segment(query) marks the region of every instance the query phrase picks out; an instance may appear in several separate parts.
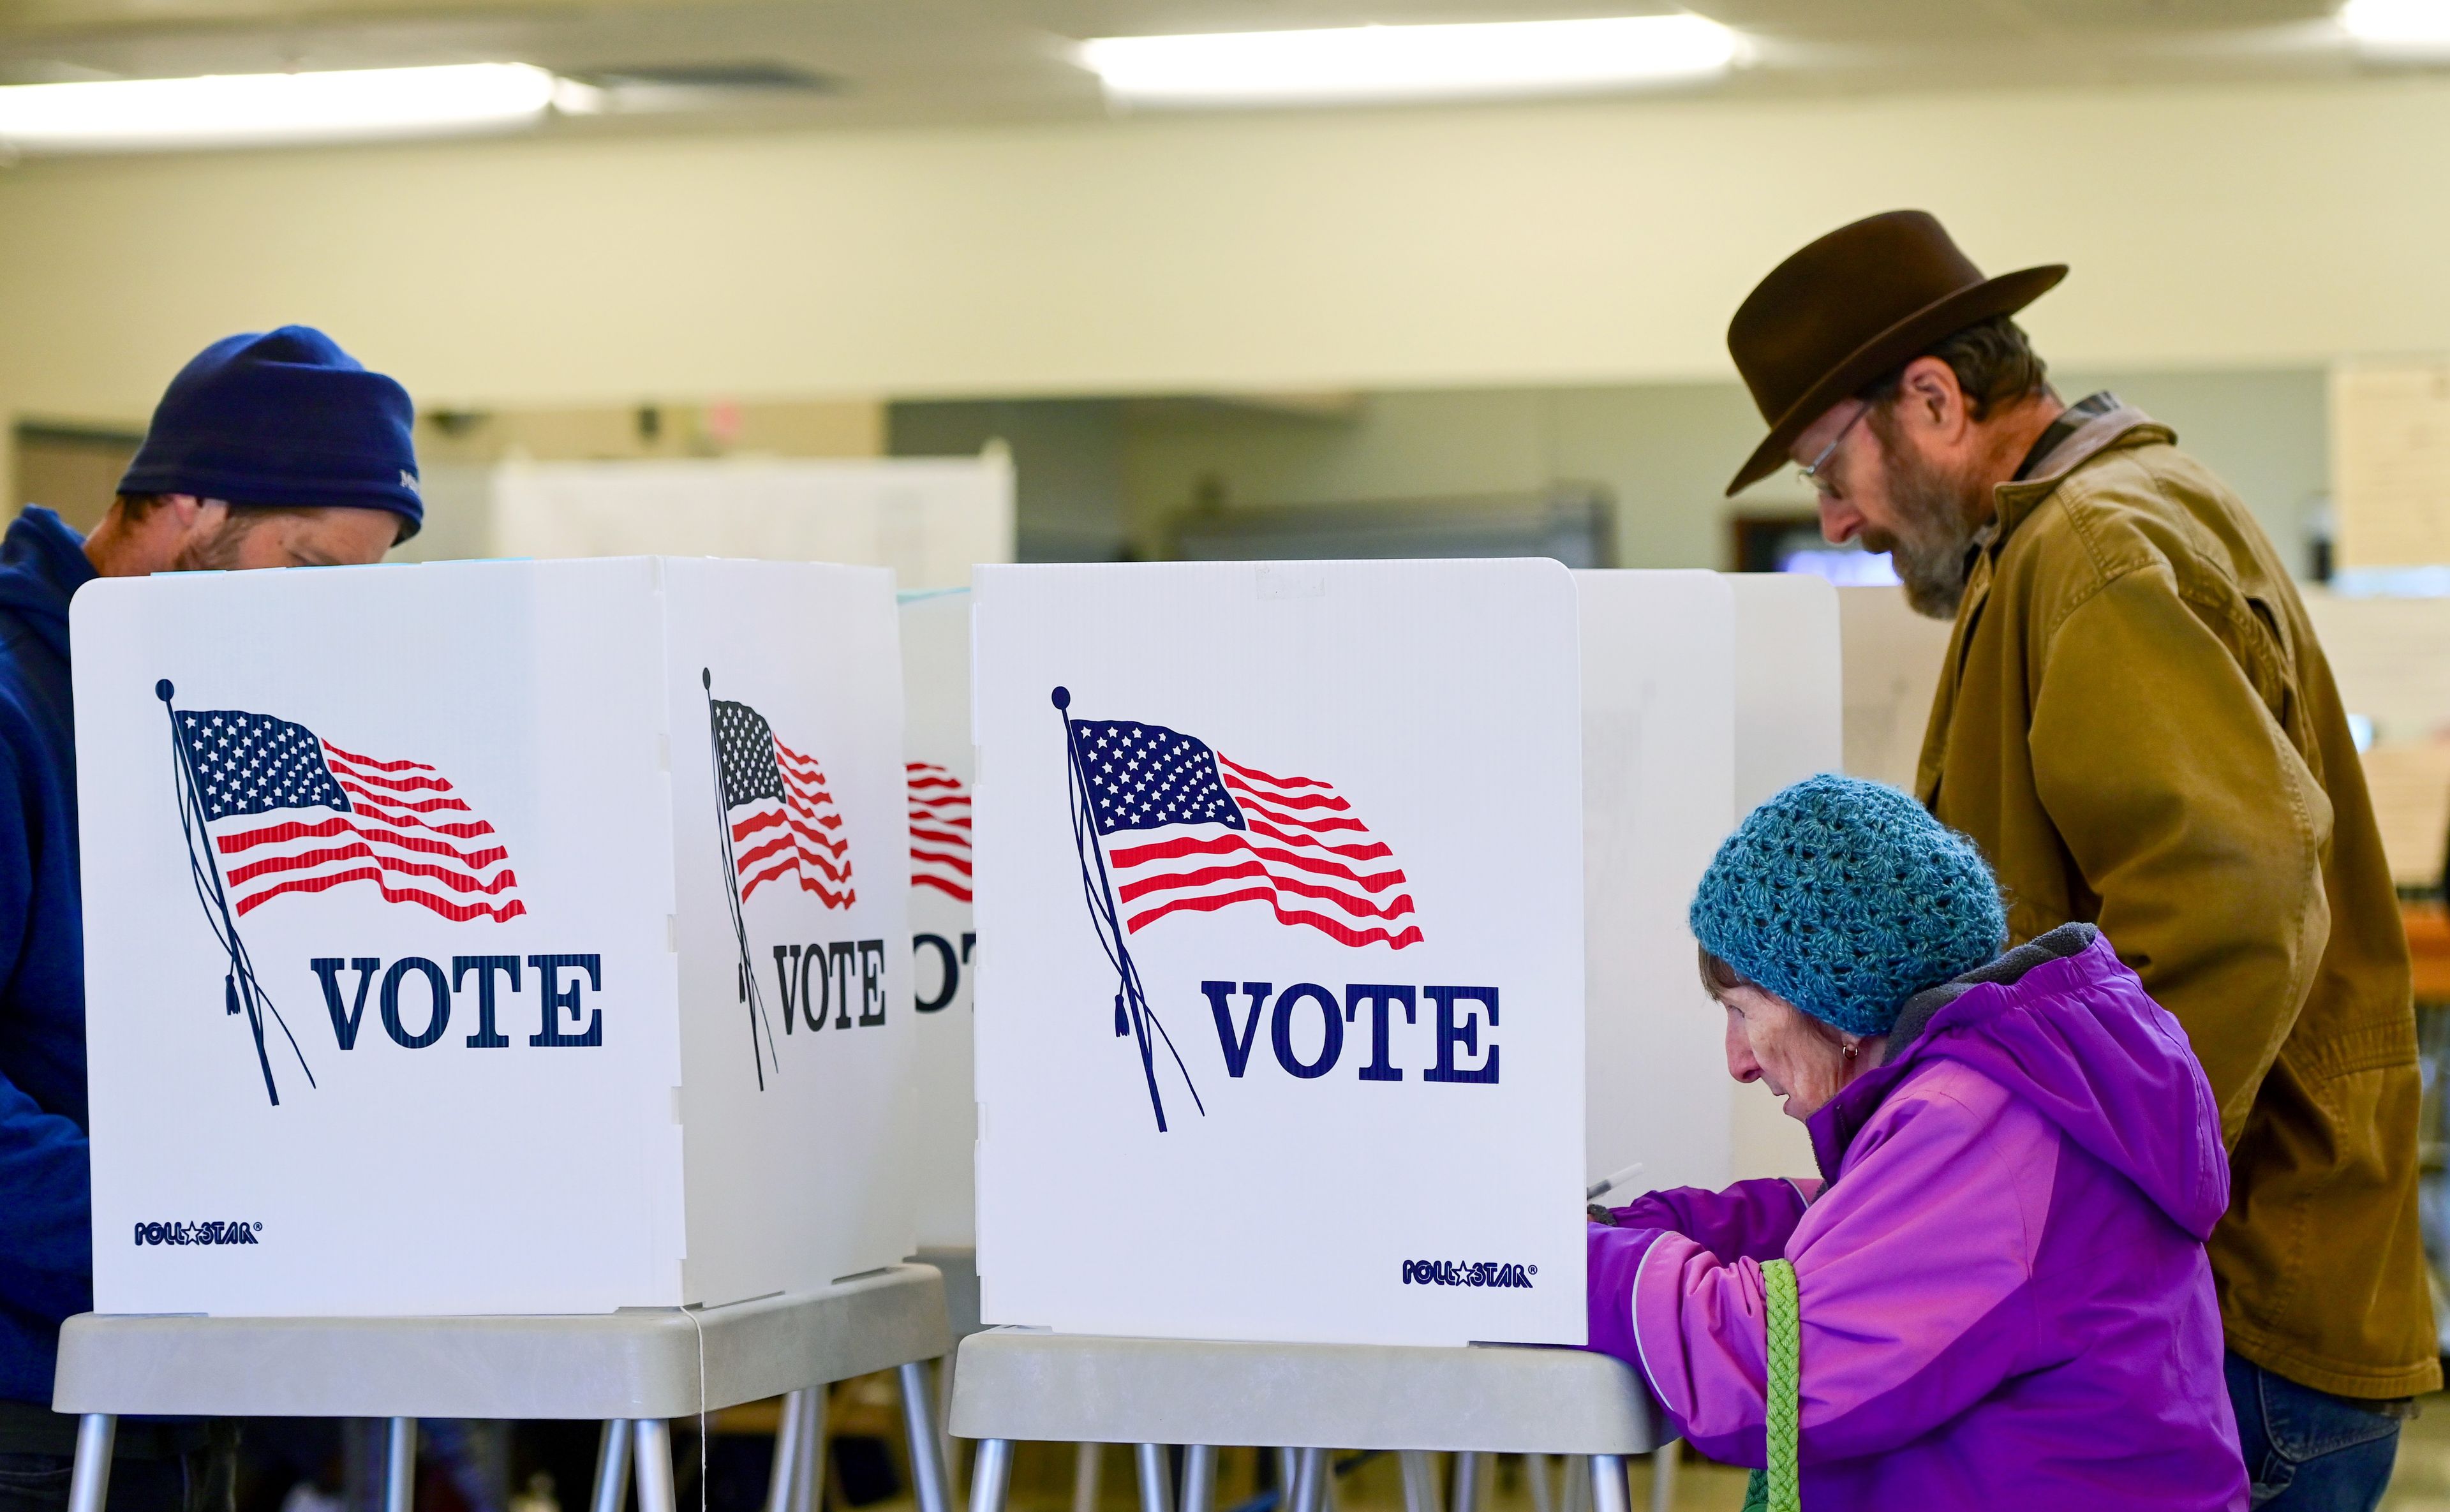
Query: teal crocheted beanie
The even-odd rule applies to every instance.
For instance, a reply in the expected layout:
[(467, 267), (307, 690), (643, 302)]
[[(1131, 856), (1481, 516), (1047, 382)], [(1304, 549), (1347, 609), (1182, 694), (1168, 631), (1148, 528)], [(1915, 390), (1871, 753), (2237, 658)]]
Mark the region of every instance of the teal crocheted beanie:
[(1700, 884), (1688, 916), (1698, 942), (1749, 979), (1816, 1018), (1855, 1035), (1886, 1034), (1910, 996), (1991, 961), (2005, 944), (2006, 921), (1993, 873), (1972, 842), (1937, 822), (1905, 792), (1857, 779), (1825, 774), (1794, 785), (1753, 811), (1722, 844)]

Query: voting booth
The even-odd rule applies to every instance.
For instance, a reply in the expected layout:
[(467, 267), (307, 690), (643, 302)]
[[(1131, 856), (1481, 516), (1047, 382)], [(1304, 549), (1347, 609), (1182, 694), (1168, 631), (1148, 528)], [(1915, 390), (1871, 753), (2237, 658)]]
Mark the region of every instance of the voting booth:
[(1580, 630), (1574, 579), (1554, 561), (1514, 560), (981, 568), (975, 582), (976, 924), (993, 955), (977, 986), (979, 1251), (986, 1320), (1075, 1332), (1292, 1342), (1457, 1345), (1480, 1339), (1576, 1345), (1584, 1341), (1584, 868)]
[(902, 593), (900, 612), (904, 686), (910, 859), (909, 923), (912, 931), (917, 1047), (913, 1092), (914, 1115), (908, 1155), (918, 1244), (924, 1249), (965, 1249), (975, 1244), (973, 1034), (978, 939), (973, 918), (972, 789), (975, 772), (969, 727), (971, 592), (962, 589)]
[(1690, 899), (1727, 831), (1734, 780), (1735, 595), (1729, 576), (1702, 571), (1577, 571), (1582, 636), (1588, 1050), (1586, 1170), (1593, 1183), (1639, 1166), (1605, 1200), (1620, 1205), (1643, 1191), (1686, 1186), (1719, 1189), (1733, 1179), (1732, 1119), (1740, 1088), (1725, 1075), (1724, 1017), (1701, 985), (1688, 917)]
[(107, 578), (74, 601), (97, 1309), (107, 1312), (321, 1315), (587, 1312), (729, 1301), (811, 1288), (900, 1260), (912, 1237), (901, 1155), (913, 1031), (901, 675), (890, 575), (874, 568), (630, 558)]

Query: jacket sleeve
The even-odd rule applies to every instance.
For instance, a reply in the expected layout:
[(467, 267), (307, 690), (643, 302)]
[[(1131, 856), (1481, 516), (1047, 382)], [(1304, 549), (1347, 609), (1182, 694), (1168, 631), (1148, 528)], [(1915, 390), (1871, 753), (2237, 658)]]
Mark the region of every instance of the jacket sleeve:
[(2184, 1024), (2221, 1109), (2224, 1143), (2234, 1146), (2258, 1089), (2303, 1006), (2329, 935), (2330, 919), (2321, 868), (2332, 827), (2329, 801), (2237, 657), (2181, 594), (2164, 569), (2127, 572), (2071, 612), (2048, 642), (2033, 700), (2029, 742), (2037, 794), (2099, 906), (2097, 923), (2152, 997)]
[[(91, 1242), (88, 1144), (86, 1133), (72, 1119), (47, 1111), (0, 1072), (0, 1215), (5, 1215), (6, 1237), (0, 1240), (0, 1302), (39, 1316), (57, 1317), (90, 1308)], [(0, 742), (0, 1037), (13, 1032), (7, 985), (15, 980), (28, 943), (34, 868), (26, 794), (15, 754)]]
[(1800, 1183), (1781, 1178), (1743, 1180), (1719, 1192), (1691, 1187), (1648, 1192), (1626, 1207), (1611, 1210), (1619, 1227), (1678, 1232), (1722, 1257), (1764, 1260), (1780, 1255), (1809, 1202), (1808, 1186), (1816, 1190), (1818, 1183)]
[[(1808, 1464), (1893, 1449), (1948, 1422), (1997, 1388), (2031, 1347), (2030, 1260), (2041, 1222), (2012, 1178), (2018, 1163), (2055, 1160), (2057, 1137), (2035, 1113), (2007, 1098), (1987, 1115), (1945, 1095), (1896, 1098), (1858, 1138), (1845, 1178), (1833, 1185), (1798, 1226), (1787, 1253), (1797, 1271), (1801, 1330), (1801, 1460)], [(1679, 1430), (1701, 1452), (1723, 1463), (1758, 1466), (1764, 1463), (1765, 1291), (1759, 1262), (1725, 1258), (1682, 1234), (1601, 1230), (1628, 1235), (1618, 1253), (1592, 1252), (1590, 1280), (1630, 1292), (1629, 1354), (1598, 1329), (1604, 1320), (1595, 1299), (1593, 1345), (1630, 1359)]]

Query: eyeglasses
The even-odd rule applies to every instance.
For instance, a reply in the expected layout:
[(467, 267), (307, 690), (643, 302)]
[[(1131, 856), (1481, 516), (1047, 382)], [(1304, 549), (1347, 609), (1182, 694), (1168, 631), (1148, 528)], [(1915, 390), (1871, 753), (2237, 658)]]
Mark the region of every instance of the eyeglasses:
[(1821, 494), (1834, 496), (1835, 491), (1821, 473), (1844, 439), (1870, 411), (1871, 406), (1865, 403), (1846, 423), (1838, 434), (1808, 464), (1799, 464), (1798, 471), (1800, 477)]

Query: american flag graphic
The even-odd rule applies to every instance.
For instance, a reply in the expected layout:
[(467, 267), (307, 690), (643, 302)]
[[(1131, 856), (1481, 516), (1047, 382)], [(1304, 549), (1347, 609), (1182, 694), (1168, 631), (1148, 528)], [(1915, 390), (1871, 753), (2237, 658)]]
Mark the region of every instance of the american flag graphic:
[(1266, 902), (1283, 924), (1312, 927), (1350, 947), (1382, 942), (1397, 950), (1423, 940), (1403, 870), (1332, 784), (1310, 777), (1281, 777), (1229, 760), (1196, 738), (1164, 727), (1129, 721), (1069, 719), (1070, 742), (1099, 836), (1163, 833), (1107, 846), (1115, 892), (1127, 933), (1176, 912), (1210, 912), (1246, 901)]
[(820, 762), (785, 745), (756, 709), (743, 703), (714, 700), (711, 705), (723, 801), (741, 898), (744, 902), (764, 883), (795, 875), (801, 890), (816, 895), (826, 908), (847, 908), (857, 901), (842, 812), (829, 792)]
[(965, 787), (951, 770), (936, 764), (910, 762), (905, 765), (912, 885), (933, 887), (964, 903), (972, 902), (971, 800)]
[[(321, 892), (352, 882), (372, 882), (389, 902), (418, 904), (455, 921), (506, 921), (525, 913), (506, 849), (496, 833), (432, 765), (361, 755), (329, 744), (304, 726), (264, 714), (226, 709), (176, 709), (171, 712), (198, 812), (223, 872), (232, 910), (240, 917), (282, 895)], [(294, 817), (319, 809), (329, 817)]]

